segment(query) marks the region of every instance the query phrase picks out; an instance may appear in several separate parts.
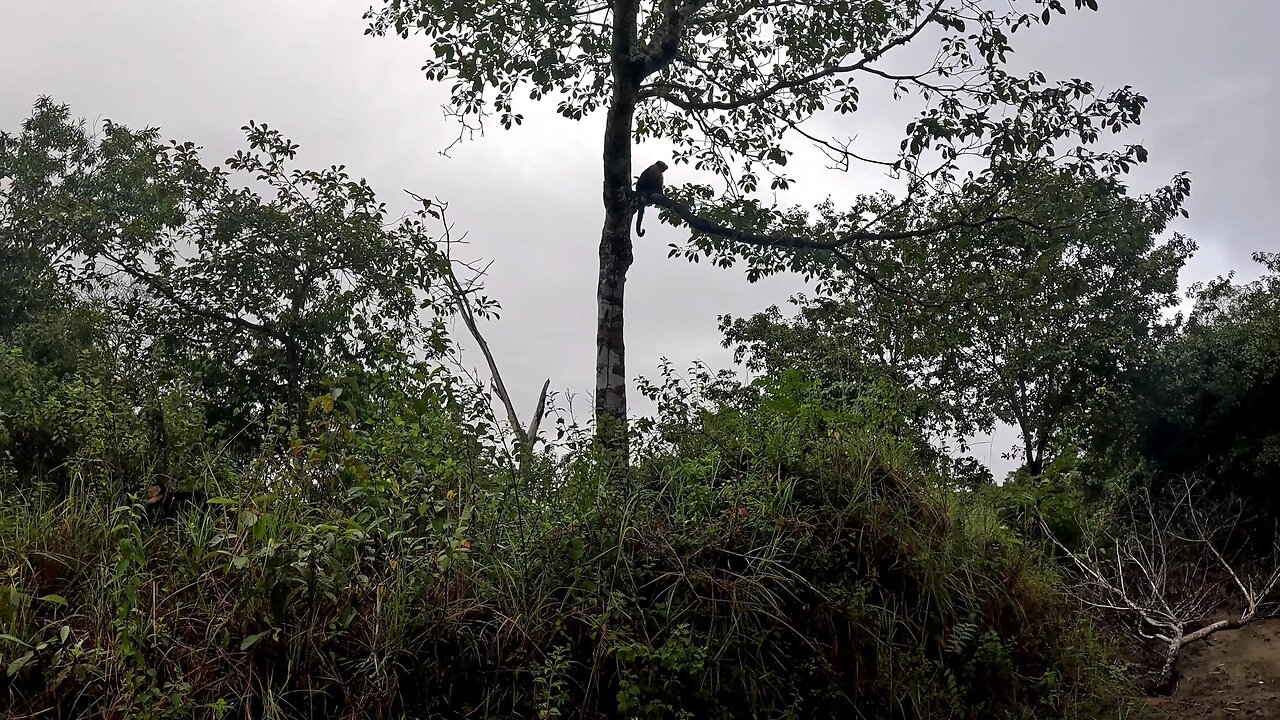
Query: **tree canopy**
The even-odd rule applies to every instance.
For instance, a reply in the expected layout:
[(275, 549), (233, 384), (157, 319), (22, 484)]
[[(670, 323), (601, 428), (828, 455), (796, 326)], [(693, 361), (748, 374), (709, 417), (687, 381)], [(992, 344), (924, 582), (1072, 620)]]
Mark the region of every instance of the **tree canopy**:
[(1092, 422), (1122, 397), (1128, 374), (1157, 348), (1162, 326), (1161, 312), (1177, 302), (1178, 274), (1195, 245), (1181, 236), (1160, 240), (1187, 190), (1184, 177), (1148, 195), (1132, 196), (1115, 180), (1087, 180), (1048, 164), (999, 177), (1002, 203), (1025, 222), (948, 230), (935, 238), (902, 239), (875, 256), (879, 275), (895, 278), (891, 293), (863, 283), (829, 296), (800, 301), (800, 317), (788, 321), (775, 311), (746, 320), (723, 319), (727, 343), (772, 373), (798, 364), (832, 380), (856, 365), (855, 377), (889, 376), (916, 396), (921, 421), (944, 437), (990, 432), (996, 420), (1016, 427), (1022, 439), (1021, 455), (1033, 476), (1070, 442), (1087, 440)]
[(1262, 503), (1268, 518), (1280, 513), (1280, 496), (1273, 482), (1280, 467), (1280, 422), (1274, 410), (1280, 399), (1280, 254), (1259, 252), (1253, 257), (1263, 268), (1262, 277), (1249, 283), (1236, 283), (1231, 275), (1194, 287), (1189, 294), (1195, 302), (1188, 318), (1151, 359), (1133, 372), (1136, 395), (1127, 415), (1112, 418), (1117, 446), (1134, 449), (1148, 462), (1162, 485), (1179, 476), (1204, 475), (1217, 480), (1220, 487)]
[(225, 168), (206, 165), (194, 143), (163, 143), (155, 129), (133, 130), (107, 120), (100, 135), (71, 118), (69, 107), (41, 99), (19, 133), (0, 135), (0, 174), (7, 186), (0, 207), (0, 241), (13, 258), (38, 258), (23, 274), (32, 279), (51, 269), (77, 287), (104, 295), (132, 324), (117, 340), (129, 352), (167, 356), (183, 365), (231, 415), (223, 419), (239, 426), (284, 407), (290, 422), (297, 423), (306, 399), (323, 391), (325, 381), (356, 369), (370, 370), (426, 354), (435, 358), (449, 349), (435, 312), (441, 257), (423, 224), (430, 219), (421, 211), (394, 224), (368, 184), (351, 178), (340, 165), (317, 171), (291, 168), (298, 147), (274, 129), (252, 122), (244, 128), (248, 146), (227, 159)]
[[(428, 79), (451, 82), (451, 111), (464, 123), (482, 123), (493, 116), (508, 129), (522, 121), (521, 103), (555, 98), (557, 112), (576, 121), (600, 111), (605, 114), (602, 161), (604, 219), (599, 254), (596, 401), (597, 428), (614, 449), (626, 448), (626, 378), (623, 324), (625, 277), (633, 257), (629, 221), (637, 206), (631, 189), (633, 142), (659, 139), (674, 147), (674, 175), (683, 166), (710, 173), (716, 184), (682, 183), (651, 201), (690, 229), (689, 241), (671, 253), (711, 258), (723, 266), (745, 259), (752, 277), (788, 269), (819, 278), (846, 273), (881, 286), (893, 280), (874, 275), (867, 263), (885, 244), (954, 230), (1017, 222), (1001, 204), (995, 175), (1008, 165), (1050, 159), (1084, 178), (1114, 176), (1147, 157), (1141, 146), (1102, 147), (1099, 139), (1137, 123), (1147, 99), (1128, 86), (1101, 94), (1085, 79), (1051, 79), (1037, 70), (1016, 75), (1007, 68), (1015, 32), (1030, 35), (1070, 9), (1062, 0), (1018, 0), (1000, 4), (969, 0), (849, 0), (796, 2), (768, 0), (384, 0), (367, 13), (370, 34), (424, 35), (432, 48), (423, 69)], [(799, 181), (786, 173), (796, 142), (811, 144), (828, 155), (837, 170), (869, 162), (906, 185), (900, 192), (839, 199), (815, 213), (761, 199), (760, 190), (782, 191)], [(853, 123), (872, 99), (892, 101), (911, 99), (917, 114), (896, 146), (863, 148), (857, 141), (824, 136), (809, 122), (820, 118)], [(1096, 0), (1075, 0), (1074, 9), (1097, 9)]]

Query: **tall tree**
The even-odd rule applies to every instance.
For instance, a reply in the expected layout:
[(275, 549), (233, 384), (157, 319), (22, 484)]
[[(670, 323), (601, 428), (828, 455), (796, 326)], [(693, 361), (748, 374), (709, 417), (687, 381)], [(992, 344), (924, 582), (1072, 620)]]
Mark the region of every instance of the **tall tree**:
[[(292, 168), (298, 147), (275, 130), (253, 122), (244, 128), (249, 146), (226, 161), (227, 170), (205, 165), (193, 143), (163, 143), (155, 129), (133, 130), (107, 120), (99, 136), (71, 117), (68, 107), (42, 98), (19, 134), (0, 134), (0, 247), (18, 247), (85, 287), (104, 289), (137, 322), (130, 330), (147, 354), (166, 356), (169, 367), (183, 367), (202, 382), (239, 424), (283, 404), (292, 423), (297, 423), (308, 395), (323, 390), (322, 381), (354, 367), (370, 369), (405, 360), (416, 353), (440, 354), (448, 348), (444, 329), (429, 311), (442, 308), (435, 293), (444, 261), (424, 227), (426, 210), (392, 224), (373, 190), (338, 166), (316, 171)], [(235, 182), (253, 179), (264, 193)]]
[[(776, 369), (791, 365), (810, 366), (829, 382), (850, 374), (861, 384), (881, 373), (897, 377), (929, 401), (918, 406), (932, 426), (960, 436), (990, 431), (998, 420), (1018, 429), (1026, 471), (1036, 475), (1070, 441), (1090, 432), (1095, 418), (1126, 391), (1127, 374), (1144, 362), (1168, 327), (1160, 312), (1177, 302), (1178, 274), (1195, 246), (1183, 236), (1160, 240), (1190, 187), (1184, 176), (1148, 195), (1133, 196), (1111, 179), (1085, 180), (1044, 163), (995, 176), (1004, 207), (1024, 222), (945, 230), (940, 239), (918, 238), (901, 241), (875, 258), (874, 272), (893, 276), (902, 297), (861, 284), (837, 296), (802, 302), (798, 317), (786, 320), (775, 311), (744, 320), (725, 319), (726, 342), (761, 367)], [(915, 302), (945, 280), (953, 285), (958, 297), (937, 302)]]
[(1178, 332), (1135, 375), (1136, 392), (1134, 406), (1114, 421), (1118, 433), (1111, 447), (1135, 446), (1165, 485), (1184, 475), (1206, 475), (1219, 481), (1219, 486), (1253, 501), (1263, 501), (1271, 516), (1280, 515), (1280, 493), (1274, 480), (1280, 475), (1280, 416), (1274, 411), (1280, 401), (1280, 253), (1254, 253), (1254, 260), (1265, 268), (1263, 276), (1253, 282), (1237, 284), (1230, 275), (1192, 289), (1195, 306)]
[[(604, 219), (599, 248), (596, 402), (597, 431), (606, 445), (625, 458), (627, 401), (623, 316), (626, 274), (634, 256), (629, 223), (638, 206), (632, 190), (632, 142), (662, 139), (674, 145), (674, 161), (718, 176), (717, 186), (686, 184), (653, 199), (668, 220), (680, 219), (693, 231), (688, 243), (671, 251), (692, 258), (707, 256), (726, 266), (745, 259), (752, 278), (786, 269), (822, 277), (834, 267), (886, 288), (892, 280), (872, 277), (863, 260), (878, 246), (905, 238), (935, 235), (947, 229), (1009, 222), (987, 185), (986, 164), (1058, 154), (1076, 167), (1119, 173), (1146, 156), (1138, 145), (1105, 152), (1088, 150), (1104, 128), (1117, 132), (1137, 121), (1146, 99), (1127, 86), (1103, 95), (1082, 79), (1051, 82), (1039, 71), (1016, 77), (1005, 68), (1012, 36), (1069, 11), (1062, 0), (635, 0), (383, 0), (367, 13), (370, 34), (425, 35), (433, 49), (423, 69), (430, 80), (452, 80), (452, 110), (465, 124), (496, 114), (504, 128), (522, 122), (516, 103), (525, 92), (532, 101), (558, 94), (557, 112), (575, 121), (600, 110), (605, 114), (602, 161)], [(826, 207), (812, 222), (807, 212), (767, 204), (755, 196), (762, 186), (784, 191), (795, 181), (785, 174), (792, 138), (815, 145), (840, 169), (867, 162), (910, 182), (899, 199), (853, 198), (847, 211)], [(864, 89), (892, 98), (918, 97), (919, 112), (898, 146), (877, 149), (820, 134), (808, 120), (849, 115), (865, 105)], [(947, 212), (924, 221), (916, 212), (924, 198)], [(1097, 0), (1074, 0), (1075, 8), (1097, 9)]]

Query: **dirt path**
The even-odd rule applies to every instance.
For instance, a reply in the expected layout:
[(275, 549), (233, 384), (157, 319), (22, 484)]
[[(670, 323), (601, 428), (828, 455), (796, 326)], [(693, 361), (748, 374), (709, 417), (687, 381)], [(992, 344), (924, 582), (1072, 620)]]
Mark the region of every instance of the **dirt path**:
[(1255, 718), (1280, 719), (1280, 619), (1272, 619), (1238, 631), (1224, 632), (1212, 637), (1212, 644), (1201, 644), (1189, 649), (1178, 665), (1180, 683), (1174, 696), (1150, 700), (1157, 718), (1172, 720), (1215, 720), (1231, 718)]

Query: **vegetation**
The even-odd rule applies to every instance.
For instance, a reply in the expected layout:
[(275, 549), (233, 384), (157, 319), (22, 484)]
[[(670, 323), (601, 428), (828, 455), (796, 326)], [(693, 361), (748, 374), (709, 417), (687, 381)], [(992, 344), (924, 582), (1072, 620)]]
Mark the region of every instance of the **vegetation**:
[(1136, 451), (1162, 478), (1197, 473), (1219, 478), (1226, 488), (1266, 507), (1268, 516), (1280, 515), (1280, 498), (1273, 481), (1280, 468), (1280, 421), (1272, 410), (1280, 399), (1280, 254), (1256, 253), (1254, 257), (1264, 271), (1258, 280), (1239, 286), (1229, 276), (1193, 289), (1194, 307), (1179, 332), (1135, 377), (1136, 407), (1131, 427), (1136, 429)]
[[(540, 717), (576, 714), (627, 717), (928, 716), (1099, 717), (1115, 708), (1116, 670), (1055, 588), (1054, 574), (1037, 552), (1000, 525), (986, 504), (952, 495), (901, 446), (850, 420), (819, 411), (773, 391), (760, 391), (756, 402), (687, 421), (679, 438), (672, 424), (636, 469), (643, 482), (624, 494), (611, 489), (580, 453), (516, 484), (466, 437), (447, 438), (440, 407), (415, 412), (413, 398), (391, 403), (368, 430), (355, 430), (343, 409), (319, 410), (312, 434), (290, 446), (298, 462), (265, 452), (245, 458), (216, 457), (197, 474), (172, 480), (213, 488), (227, 503), (156, 528), (147, 523), (136, 505), (82, 492), (61, 501), (38, 491), (7, 495), (5, 563), (15, 568), (5, 614), (11, 705), (24, 713), (186, 716), (193, 714)], [(344, 477), (344, 491), (315, 498), (315, 478)]]
[[(920, 716), (1098, 717), (1118, 710), (1124, 681), (1088, 624), (1079, 623), (1044, 552), (1015, 535), (984, 496), (956, 494), (939, 456), (901, 424), (826, 398), (820, 382), (792, 372), (745, 387), (705, 370), (686, 383), (670, 371), (641, 387), (658, 401), (659, 416), (641, 423), (629, 483), (614, 483), (589, 434), (565, 417), (527, 462), (516, 464), (481, 389), (444, 369), (452, 348), (437, 324), (410, 325), (398, 294), (379, 291), (385, 278), (350, 271), (285, 306), (290, 274), (268, 295), (264, 271), (246, 259), (266, 241), (379, 249), (381, 266), (395, 268), (395, 253), (425, 252), (427, 270), (449, 262), (425, 232), (431, 211), (390, 226), (361, 214), (379, 206), (364, 185), (329, 174), (285, 171), (292, 144), (258, 125), (246, 128), (250, 149), (229, 162), (280, 193), (267, 201), (200, 162), (197, 149), (108, 123), (100, 136), (71, 121), (67, 109), (42, 100), (22, 131), (0, 141), (7, 188), (1, 230), (14, 279), (0, 382), (4, 490), (0, 513), (6, 588), (0, 605), (7, 702), (19, 714), (138, 716), (536, 716), (687, 717)], [(208, 491), (209, 505), (162, 520), (145, 511), (142, 491), (150, 483)], [(416, 302), (438, 320), (453, 307), (423, 270)], [(288, 266), (294, 274), (356, 260), (328, 248), (323, 262)], [(287, 348), (294, 337), (305, 350), (305, 363), (289, 364)]]
[[(1017, 77), (1007, 67), (1015, 32), (1029, 33), (1069, 10), (1064, 0), (1016, 0), (996, 9), (971, 0), (805, 1), (684, 0), (584, 2), (577, 0), (383, 0), (367, 13), (372, 35), (425, 36), (433, 52), (423, 67), (429, 80), (452, 80), (451, 113), (472, 129), (494, 114), (506, 129), (523, 121), (518, 105), (526, 91), (534, 102), (558, 94), (557, 113), (576, 121), (598, 111), (606, 114), (602, 166), (604, 219), (600, 244), (595, 410), (597, 431), (619, 465), (627, 460), (627, 378), (623, 329), (626, 274), (632, 262), (633, 141), (656, 140), (672, 146), (675, 178), (683, 166), (712, 173), (717, 184), (682, 183), (652, 201), (693, 230), (685, 246), (672, 245), (671, 254), (728, 266), (744, 261), (752, 278), (790, 270), (837, 283), (846, 275), (884, 287), (873, 260), (899, 240), (934, 238), (954, 228), (1007, 227), (1019, 220), (1001, 200), (998, 180), (1011, 166), (1054, 159), (1080, 178), (1110, 177), (1147, 158), (1139, 144), (1104, 150), (1097, 144), (1103, 130), (1118, 132), (1138, 122), (1147, 99), (1127, 86), (1103, 95), (1085, 80), (1052, 81), (1036, 70)], [(813, 212), (761, 202), (758, 189), (785, 190), (798, 182), (786, 172), (795, 141), (813, 146), (841, 170), (868, 163), (903, 181), (902, 192), (859, 196), (844, 209), (827, 202)], [(814, 134), (807, 122), (826, 111), (850, 117), (879, 98), (884, 103), (919, 99), (900, 144), (876, 148)], [(1074, 0), (1074, 10), (1097, 10), (1097, 0)]]
[[(1021, 454), (1029, 474), (1039, 476), (1056, 456), (1091, 437), (1091, 424), (1117, 401), (1132, 372), (1170, 330), (1160, 313), (1177, 302), (1177, 276), (1195, 246), (1185, 238), (1160, 239), (1188, 191), (1185, 177), (1148, 195), (1133, 197), (1117, 181), (1085, 180), (1047, 165), (1000, 177), (999, 188), (1008, 208), (1026, 222), (999, 226), (951, 229), (937, 239), (900, 241), (875, 261), (880, 275), (894, 278), (894, 293), (864, 283), (814, 298), (794, 298), (799, 315), (786, 319), (776, 307), (748, 319), (721, 318), (726, 344), (754, 368), (772, 374), (804, 366), (824, 377), (832, 390), (854, 384), (850, 396), (860, 395), (880, 377), (908, 390), (914, 401), (913, 420), (944, 438), (990, 433), (997, 421), (1017, 428), (1022, 441)], [(924, 302), (938, 282), (938, 269), (964, 257), (984, 260), (947, 275), (956, 299)]]
[[(1169, 685), (1182, 647), (1275, 613), (1280, 597), (1280, 498), (1269, 481), (1280, 468), (1280, 423), (1269, 410), (1280, 388), (1280, 255), (1258, 254), (1264, 277), (1240, 286), (1230, 276), (1193, 289), (1190, 315), (1170, 317), (1192, 241), (1170, 231), (1191, 188), (1185, 175), (1138, 194), (1122, 178), (1147, 150), (1098, 140), (1137, 122), (1146, 99), (1128, 87), (1101, 96), (1086, 82), (1007, 73), (1010, 39), (1069, 11), (1061, 0), (1013, 0), (997, 12), (970, 0), (835, 2), (385, 0), (369, 11), (370, 33), (425, 34), (433, 48), (428, 77), (454, 80), (452, 110), (467, 127), (496, 111), (503, 125), (519, 124), (516, 93), (560, 94), (562, 115), (606, 114), (595, 416), (584, 424), (544, 393), (528, 425), (522, 425), (480, 328), (495, 308), (435, 199), (396, 219), (369, 185), (339, 167), (296, 169), (297, 146), (275, 129), (249, 122), (245, 148), (215, 167), (196, 146), (109, 122), (91, 128), (47, 97), (0, 146), (0, 715), (53, 717), (1119, 718), (1131, 715), (1147, 637), (1156, 684)], [(632, 141), (672, 143), (675, 166), (710, 171), (719, 184), (677, 183), (649, 200), (690, 234), (670, 254), (746, 268), (749, 279), (792, 270), (813, 283), (795, 312), (721, 318), (725, 342), (756, 378), (700, 366), (633, 382), (657, 407), (652, 417), (627, 417), (622, 293), (631, 259)], [(758, 190), (785, 190), (793, 135), (817, 146), (840, 168), (867, 161), (889, 170), (896, 188), (806, 210), (762, 202)], [(884, 153), (814, 136), (804, 122), (828, 110), (855, 113), (866, 89), (921, 101), (900, 146)], [(1001, 423), (1018, 429), (1022, 467), (1000, 482), (969, 456), (963, 438)], [(462, 372), (448, 321), (457, 317), (480, 345), (501, 416), (481, 379)], [(916, 70), (888, 64), (913, 43), (934, 59)]]

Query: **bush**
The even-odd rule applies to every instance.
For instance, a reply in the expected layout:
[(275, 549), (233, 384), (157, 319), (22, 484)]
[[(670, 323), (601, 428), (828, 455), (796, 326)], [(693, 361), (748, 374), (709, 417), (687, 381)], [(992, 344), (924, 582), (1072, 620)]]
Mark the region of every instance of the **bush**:
[(153, 525), (140, 505), (92, 490), (66, 498), (6, 493), (0, 523), (3, 565), (14, 568), (0, 611), (12, 709), (55, 716), (516, 717), (1100, 717), (1116, 713), (1123, 684), (1097, 640), (1063, 599), (1039, 552), (997, 521), (993, 508), (976, 494), (956, 494), (910, 444), (773, 388), (743, 390), (734, 401), (711, 402), (687, 388), (639, 444), (644, 448), (627, 483), (605, 481), (588, 450), (542, 455), (517, 474), (466, 420), (470, 397), (436, 375), (420, 374), (400, 394), (357, 387), (313, 402), (313, 421), (285, 454), (269, 443), (258, 455), (220, 464), (204, 484), (218, 495), (207, 508)]

